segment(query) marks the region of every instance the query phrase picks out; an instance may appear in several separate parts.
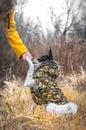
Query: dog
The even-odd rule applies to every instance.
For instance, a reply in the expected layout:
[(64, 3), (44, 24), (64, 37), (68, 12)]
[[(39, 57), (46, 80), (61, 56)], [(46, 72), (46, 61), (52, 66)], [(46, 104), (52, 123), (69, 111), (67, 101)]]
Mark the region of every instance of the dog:
[[(44, 105), (47, 112), (56, 116), (58, 116), (66, 114), (76, 114), (78, 109), (78, 108), (77, 104), (76, 104), (72, 102), (68, 101), (67, 97), (65, 97), (61, 89), (59, 88), (55, 82), (55, 80), (56, 80), (59, 68), (58, 62), (54, 61), (53, 58), (52, 52), (50, 48), (49, 55), (42, 56), (41, 58), (32, 60), (32, 61), (27, 57), (26, 56), (26, 61), (27, 61), (29, 65), (29, 69), (27, 75), (27, 76), (24, 83), (24, 87), (30, 87), (31, 92), (33, 100), (33, 104), (31, 105), (30, 112), (34, 110), (35, 110), (36, 106), (39, 105)], [(46, 68), (50, 69), (48, 66), (52, 67), (51, 68), (54, 67), (54, 68), (57, 67), (56, 70), (56, 72), (54, 71), (54, 76), (52, 76), (52, 74), (48, 72), (44, 69), (43, 71), (43, 67)], [(34, 75), (33, 77), (34, 73), (39, 74), (35, 77)], [(44, 71), (47, 76), (48, 77), (44, 76), (44, 75)], [(47, 79), (51, 80), (48, 83)], [(39, 70), (41, 74), (42, 73), (40, 77)], [(46, 65), (47, 63), (47, 66), (44, 66)], [(49, 75), (46, 74), (49, 73)], [(42, 77), (41, 79), (39, 78)], [(42, 85), (43, 82), (43, 86)], [(40, 87), (41, 85), (42, 87)], [(55, 63), (55, 66), (54, 65)], [(50, 71), (51, 73), (51, 70)], [(56, 73), (56, 76), (55, 74)], [(46, 84), (47, 83), (49, 84)]]

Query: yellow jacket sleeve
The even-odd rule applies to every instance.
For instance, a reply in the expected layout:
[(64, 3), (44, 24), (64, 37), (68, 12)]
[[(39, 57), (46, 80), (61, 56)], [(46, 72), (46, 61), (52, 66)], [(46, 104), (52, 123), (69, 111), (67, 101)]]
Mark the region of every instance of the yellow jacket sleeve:
[(16, 29), (16, 26), (14, 18), (15, 14), (13, 10), (10, 14), (10, 29), (8, 29), (8, 21), (7, 17), (4, 21), (4, 26), (5, 34), (9, 43), (13, 49), (16, 54), (19, 59), (22, 55), (23, 54), (26, 52), (28, 52), (28, 49), (27, 49), (19, 36), (19, 35)]

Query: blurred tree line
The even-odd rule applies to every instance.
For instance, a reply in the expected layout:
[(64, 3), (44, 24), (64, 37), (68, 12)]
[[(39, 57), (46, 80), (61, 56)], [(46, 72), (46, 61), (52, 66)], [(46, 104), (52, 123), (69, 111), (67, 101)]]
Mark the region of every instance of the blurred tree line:
[[(55, 58), (55, 60), (59, 60), (60, 63), (64, 63), (62, 62), (64, 61), (60, 60), (63, 55), (64, 58), (64, 54), (62, 55), (60, 55), (60, 51), (58, 49), (59, 47), (57, 46), (61, 46), (63, 42), (67, 42), (67, 44), (69, 47), (68, 42), (73, 41), (77, 41), (77, 42), (79, 46), (80, 42), (84, 42), (84, 54), (81, 56), (84, 57), (86, 56), (85, 50), (86, 51), (85, 41), (86, 39), (86, 10), (85, 12), (86, 6), (86, 1), (84, 0), (80, 0), (80, 3), (76, 9), (73, 8), (74, 2), (74, 1), (69, 2), (68, 0), (65, 0), (66, 12), (65, 12), (57, 17), (57, 16), (55, 13), (53, 8), (52, 7), (50, 8), (52, 25), (53, 25), (54, 29), (54, 32), (53, 32), (47, 28), (46, 30), (47, 34), (45, 35), (42, 29), (42, 26), (39, 17), (37, 18), (37, 22), (35, 23), (28, 17), (27, 21), (25, 23), (23, 16), (24, 14), (23, 9), (27, 3), (28, 0), (22, 1), (24, 0), (18, 0), (18, 4), (16, 10), (16, 17), (15, 15), (17, 29), (20, 35), (20, 36), (29, 50), (33, 56), (34, 57), (38, 57), (47, 53), (48, 53), (49, 48), (52, 47), (53, 49), (57, 49), (58, 50), (53, 52), (58, 54), (54, 54)], [(14, 53), (8, 43), (5, 37), (4, 32), (3, 26), (3, 22), (1, 20), (0, 25), (0, 68), (3, 68), (5, 65), (7, 72), (6, 70), (7, 75), (11, 74), (15, 74), (17, 76), (24, 76), (27, 74), (25, 73), (27, 70), (27, 64), (25, 63), (21, 60), (17, 59)], [(65, 23), (63, 25), (63, 21), (62, 20), (64, 15), (66, 15)], [(84, 65), (82, 60), (82, 64), (80, 63), (81, 66), (85, 66), (86, 64), (85, 62)], [(68, 66), (67, 64), (66, 69), (67, 71)], [(56, 48), (54, 47), (52, 46), (56, 46)], [(65, 60), (64, 62), (66, 62)], [(82, 52), (83, 54), (83, 51)], [(67, 53), (66, 54), (67, 56)], [(65, 64), (66, 66), (66, 63)], [(79, 64), (78, 65), (79, 67)]]

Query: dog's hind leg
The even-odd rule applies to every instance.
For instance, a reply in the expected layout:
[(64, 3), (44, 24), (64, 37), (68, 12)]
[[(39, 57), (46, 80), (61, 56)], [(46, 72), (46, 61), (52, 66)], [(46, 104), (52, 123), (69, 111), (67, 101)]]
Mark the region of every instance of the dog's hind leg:
[(32, 112), (34, 112), (35, 109), (37, 105), (35, 105), (37, 104), (33, 102), (31, 106), (29, 111)]

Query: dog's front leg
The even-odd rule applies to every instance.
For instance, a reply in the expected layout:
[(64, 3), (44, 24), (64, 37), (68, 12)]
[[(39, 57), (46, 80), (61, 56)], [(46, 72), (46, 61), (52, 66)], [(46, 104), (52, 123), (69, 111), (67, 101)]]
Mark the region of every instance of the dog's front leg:
[(37, 105), (35, 105), (37, 104), (33, 102), (31, 106), (29, 111), (32, 112), (34, 112), (35, 109)]

